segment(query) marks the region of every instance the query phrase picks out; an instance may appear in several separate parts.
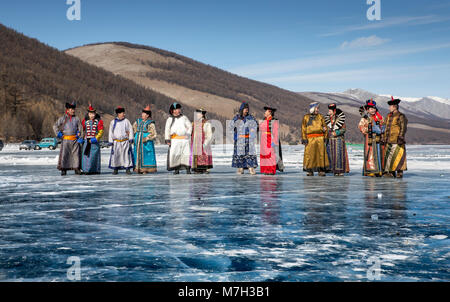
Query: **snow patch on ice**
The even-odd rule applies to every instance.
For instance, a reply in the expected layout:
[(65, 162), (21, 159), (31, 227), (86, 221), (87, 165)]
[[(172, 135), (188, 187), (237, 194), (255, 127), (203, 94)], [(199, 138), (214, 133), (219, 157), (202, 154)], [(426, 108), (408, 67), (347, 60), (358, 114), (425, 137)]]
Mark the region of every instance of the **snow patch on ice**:
[(444, 235), (435, 235), (428, 237), (432, 239), (442, 240), (448, 238), (448, 236)]

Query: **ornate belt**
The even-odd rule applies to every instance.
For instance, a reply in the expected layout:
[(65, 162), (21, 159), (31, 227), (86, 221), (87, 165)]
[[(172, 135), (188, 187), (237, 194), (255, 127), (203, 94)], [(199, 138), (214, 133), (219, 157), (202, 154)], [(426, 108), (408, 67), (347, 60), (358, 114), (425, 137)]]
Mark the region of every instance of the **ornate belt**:
[(307, 138), (322, 137), (325, 135), (323, 134), (307, 134)]
[(248, 133), (247, 135), (239, 135), (240, 138), (249, 138), (249, 137)]
[(171, 139), (187, 139), (187, 136), (179, 136), (175, 134), (171, 136)]
[(77, 139), (76, 135), (64, 135), (63, 138), (65, 140), (72, 140), (72, 141)]
[(127, 139), (122, 139), (120, 140), (114, 139), (115, 142), (124, 142), (129, 140)]

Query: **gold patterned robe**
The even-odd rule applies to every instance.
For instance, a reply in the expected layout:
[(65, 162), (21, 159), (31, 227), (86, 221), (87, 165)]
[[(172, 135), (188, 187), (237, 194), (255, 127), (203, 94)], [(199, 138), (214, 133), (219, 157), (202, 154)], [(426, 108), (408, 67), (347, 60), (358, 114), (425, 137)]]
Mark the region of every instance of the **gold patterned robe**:
[(386, 129), (384, 134), (382, 140), (385, 144), (385, 151), (384, 172), (389, 173), (399, 171), (403, 171), (407, 170), (406, 156), (405, 141), (405, 136), (407, 129), (407, 124), (408, 120), (404, 114), (398, 111), (393, 112), (395, 113), (389, 113), (386, 119)]
[(304, 116), (302, 124), (302, 141), (305, 145), (303, 164), (303, 171), (314, 172), (325, 171), (330, 165), (326, 150), (325, 140), (328, 138), (328, 133), (324, 118), (321, 114), (308, 114)]

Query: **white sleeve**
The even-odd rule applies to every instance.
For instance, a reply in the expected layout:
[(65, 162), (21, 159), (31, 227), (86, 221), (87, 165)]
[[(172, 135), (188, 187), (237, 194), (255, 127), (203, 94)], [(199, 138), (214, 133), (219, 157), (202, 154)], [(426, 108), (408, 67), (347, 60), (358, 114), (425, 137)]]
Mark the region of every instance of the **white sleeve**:
[(212, 128), (210, 123), (208, 122), (207, 121), (204, 125), (204, 129), (205, 137), (204, 145), (206, 146), (210, 145), (210, 144), (212, 140)]
[(133, 128), (130, 121), (127, 118), (127, 122), (126, 120), (127, 124), (128, 130), (128, 139), (134, 139), (134, 133)]
[(109, 129), (109, 133), (108, 140), (110, 143), (113, 143), (114, 139), (113, 134), (113, 128), (114, 122), (115, 120), (113, 119), (110, 123)]
[(185, 120), (186, 132), (187, 135), (191, 135), (192, 131), (192, 124), (189, 119), (185, 116), (184, 115)]
[(166, 122), (165, 129), (165, 140), (170, 140), (170, 127), (172, 123), (172, 117), (169, 117)]

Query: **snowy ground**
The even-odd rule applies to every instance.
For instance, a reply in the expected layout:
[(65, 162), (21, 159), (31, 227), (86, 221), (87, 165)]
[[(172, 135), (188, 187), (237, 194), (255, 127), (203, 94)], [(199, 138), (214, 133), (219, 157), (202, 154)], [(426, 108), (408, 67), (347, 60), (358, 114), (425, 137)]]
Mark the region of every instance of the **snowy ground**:
[(360, 147), (350, 147), (351, 174), (343, 178), (307, 178), (301, 170), (303, 146), (284, 146), (286, 172), (275, 176), (237, 176), (231, 166), (231, 150), (217, 145), (213, 150), (215, 167), (210, 175), (173, 175), (165, 171), (167, 147), (157, 146), (159, 172), (155, 175), (113, 176), (107, 168), (109, 148), (102, 151), (103, 175), (60, 177), (56, 167), (58, 151), (18, 151), (18, 145), (7, 145), (0, 154), (0, 280), (67, 281), (68, 257), (80, 257), (81, 281), (365, 281), (374, 279), (384, 281), (450, 281), (450, 191), (448, 184), (450, 173), (450, 146), (408, 146), (408, 170), (402, 180), (362, 178), (362, 151)]

